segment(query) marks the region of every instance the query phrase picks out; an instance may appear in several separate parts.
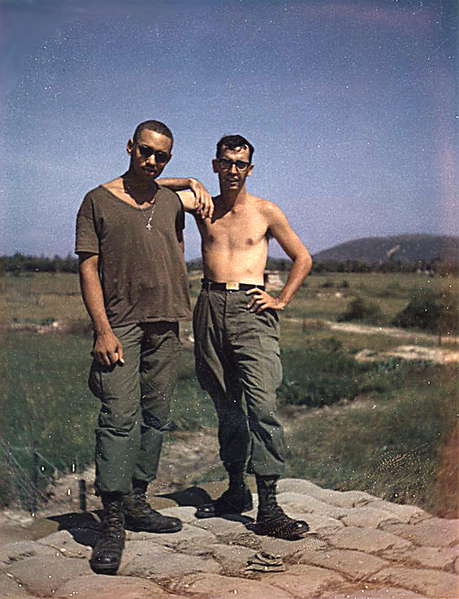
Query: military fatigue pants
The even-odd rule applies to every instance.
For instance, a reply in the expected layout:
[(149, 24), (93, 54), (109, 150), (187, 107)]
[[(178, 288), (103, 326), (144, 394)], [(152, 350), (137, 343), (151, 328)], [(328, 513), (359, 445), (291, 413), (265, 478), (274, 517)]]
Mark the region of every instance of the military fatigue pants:
[(193, 317), (195, 345), (196, 371), (201, 387), (208, 392), (214, 402), (219, 420), (220, 457), (228, 469), (234, 464), (248, 461), (247, 467), (249, 472), (263, 476), (280, 476), (284, 469), (284, 449), (283, 430), (276, 411), (276, 391), (282, 379), (282, 369), (279, 350), (279, 326), (277, 312), (268, 309), (260, 314), (251, 313), (247, 308), (250, 298), (242, 291), (221, 291), (202, 289), (196, 305)]
[(171, 399), (177, 381), (179, 352), (178, 323), (160, 322), (124, 325), (113, 329), (124, 349), (125, 364), (107, 367), (93, 361), (89, 377), (90, 390), (102, 401), (96, 432), (96, 489), (98, 493), (109, 492), (128, 493), (132, 488), (132, 480), (151, 481), (156, 477), (164, 430), (167, 430)]

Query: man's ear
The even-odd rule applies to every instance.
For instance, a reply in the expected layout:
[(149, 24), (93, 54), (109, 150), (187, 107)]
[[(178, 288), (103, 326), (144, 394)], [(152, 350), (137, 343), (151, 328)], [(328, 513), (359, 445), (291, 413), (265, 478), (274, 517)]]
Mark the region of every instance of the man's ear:
[(126, 147), (127, 152), (130, 156), (132, 153), (132, 152), (134, 144), (134, 140), (132, 138), (128, 140)]
[(218, 173), (218, 159), (213, 159), (212, 162), (213, 171), (214, 173)]
[(254, 164), (250, 164), (249, 169), (248, 167), (247, 175), (245, 176), (249, 177), (252, 173), (254, 166)]

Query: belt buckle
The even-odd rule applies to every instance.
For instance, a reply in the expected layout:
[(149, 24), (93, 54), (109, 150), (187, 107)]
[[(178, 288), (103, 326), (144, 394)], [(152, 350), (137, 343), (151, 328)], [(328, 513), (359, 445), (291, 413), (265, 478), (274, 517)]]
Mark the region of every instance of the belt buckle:
[(226, 282), (226, 290), (239, 290), (240, 286), (239, 287), (239, 282), (235, 282), (231, 281), (232, 282)]

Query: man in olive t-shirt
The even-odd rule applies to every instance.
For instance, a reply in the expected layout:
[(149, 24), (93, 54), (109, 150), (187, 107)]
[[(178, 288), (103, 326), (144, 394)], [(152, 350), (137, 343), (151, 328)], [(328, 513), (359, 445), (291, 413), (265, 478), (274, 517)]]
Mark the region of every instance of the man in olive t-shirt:
[(182, 526), (179, 519), (164, 516), (150, 507), (145, 496), (148, 483), (156, 477), (161, 448), (163, 431), (167, 430), (170, 401), (177, 380), (179, 347), (178, 328), (180, 320), (191, 318), (187, 276), (183, 253), (184, 209), (208, 217), (212, 212), (212, 201), (198, 181), (190, 178), (189, 183), (195, 194), (192, 200), (182, 203), (177, 194), (158, 185), (155, 181), (171, 158), (173, 135), (167, 126), (158, 121), (147, 121), (140, 124), (126, 146), (131, 161), (128, 171), (121, 176), (89, 192), (81, 205), (77, 219), (76, 250), (80, 259), (80, 278), (83, 299), (94, 326), (94, 359), (90, 371), (89, 384), (92, 391), (102, 402), (96, 432), (96, 490), (101, 496), (104, 512), (101, 536), (94, 549), (90, 562), (95, 573), (114, 574), (119, 567), (125, 538), (124, 528), (154, 532), (177, 532)]

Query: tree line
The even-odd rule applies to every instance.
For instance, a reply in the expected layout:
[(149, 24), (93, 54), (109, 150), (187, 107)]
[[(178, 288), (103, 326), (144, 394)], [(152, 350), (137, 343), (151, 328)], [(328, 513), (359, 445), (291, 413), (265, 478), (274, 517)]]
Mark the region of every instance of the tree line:
[[(397, 272), (408, 273), (418, 272), (418, 271), (442, 275), (447, 274), (459, 275), (459, 260), (444, 260), (439, 257), (429, 261), (418, 261), (414, 263), (410, 263), (399, 260), (389, 260), (382, 262), (372, 263), (359, 260), (333, 260), (314, 262), (312, 272), (318, 274), (335, 272), (340, 273), (370, 273), (374, 272), (385, 273)], [(52, 258), (41, 256), (33, 256), (17, 253), (13, 255), (0, 257), (0, 272), (11, 273), (17, 277), (22, 273), (44, 272), (53, 273), (63, 272), (68, 273), (78, 273), (78, 259), (70, 254), (64, 257), (56, 255)], [(291, 261), (286, 259), (268, 258), (266, 270), (287, 271), (291, 269)], [(202, 260), (198, 258), (187, 262), (187, 268), (189, 272), (202, 270)]]

